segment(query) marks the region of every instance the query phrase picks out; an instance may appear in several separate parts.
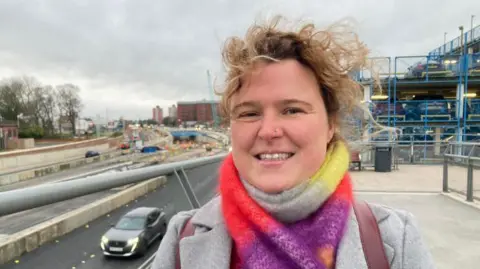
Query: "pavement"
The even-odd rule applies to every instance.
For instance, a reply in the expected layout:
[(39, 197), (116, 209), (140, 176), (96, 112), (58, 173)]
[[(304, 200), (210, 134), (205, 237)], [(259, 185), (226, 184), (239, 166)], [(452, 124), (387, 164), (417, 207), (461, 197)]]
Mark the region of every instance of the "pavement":
[[(358, 197), (374, 203), (383, 204), (395, 208), (409, 211), (416, 217), (425, 240), (433, 256), (438, 269), (456, 268), (471, 269), (477, 268), (480, 263), (480, 217), (480, 202), (476, 200), (472, 203), (466, 202), (466, 194), (458, 194), (466, 191), (467, 168), (449, 165), (449, 186), (454, 192), (442, 195), (443, 165), (400, 165), (398, 170), (388, 173), (381, 173), (370, 171), (352, 172), (353, 185)], [(480, 198), (480, 170), (474, 170), (474, 194)]]
[(370, 193), (360, 192), (358, 197), (370, 202), (381, 204), (395, 208), (410, 211), (416, 218), (422, 235), (433, 256), (437, 269), (450, 269), (454, 268), (471, 269), (479, 268), (480, 258), (480, 209), (465, 205), (461, 202), (441, 194), (418, 193), (414, 194), (396, 193), (385, 194), (377, 193)]
[[(352, 172), (355, 189), (361, 191), (393, 191), (416, 192), (442, 192), (443, 170), (443, 165), (400, 165), (398, 170), (391, 173), (379, 173), (367, 170), (359, 172), (357, 171)], [(466, 193), (467, 179), (467, 168), (458, 166), (449, 165), (448, 170), (448, 176), (449, 186), (452, 190)], [(480, 198), (480, 170), (474, 170), (473, 176), (474, 188), (474, 195)]]

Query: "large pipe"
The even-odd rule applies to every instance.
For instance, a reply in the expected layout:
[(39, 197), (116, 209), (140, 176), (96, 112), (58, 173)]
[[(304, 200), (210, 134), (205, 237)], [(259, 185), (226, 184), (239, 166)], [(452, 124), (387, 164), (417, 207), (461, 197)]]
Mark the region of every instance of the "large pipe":
[(4, 192), (0, 192), (0, 216), (6, 215), (38, 207), (55, 203), (98, 192), (134, 183), (169, 174), (182, 169), (189, 169), (204, 165), (221, 161), (228, 155), (224, 153), (213, 156), (198, 158), (194, 160), (183, 161), (164, 164), (111, 174), (105, 174), (67, 181), (41, 185)]

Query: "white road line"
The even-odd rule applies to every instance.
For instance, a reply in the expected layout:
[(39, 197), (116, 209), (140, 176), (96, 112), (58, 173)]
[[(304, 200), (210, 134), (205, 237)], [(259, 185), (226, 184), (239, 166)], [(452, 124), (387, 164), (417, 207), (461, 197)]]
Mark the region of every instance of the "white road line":
[(155, 252), (153, 255), (146, 260), (143, 264), (138, 267), (138, 269), (149, 269), (151, 265), (152, 264), (156, 254)]

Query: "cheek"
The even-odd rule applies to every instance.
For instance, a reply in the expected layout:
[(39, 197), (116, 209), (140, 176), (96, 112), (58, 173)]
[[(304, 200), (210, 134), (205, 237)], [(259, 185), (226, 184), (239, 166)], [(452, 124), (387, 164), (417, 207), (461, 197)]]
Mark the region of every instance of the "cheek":
[(255, 138), (255, 133), (252, 127), (245, 123), (238, 122), (234, 122), (232, 123), (231, 124), (231, 133), (232, 145), (233, 147), (238, 149), (247, 150), (253, 145)]
[(313, 120), (311, 121), (307, 121), (295, 123), (288, 126), (288, 130), (289, 136), (298, 147), (306, 149), (317, 150), (320, 148), (326, 148), (331, 136), (332, 131), (331, 130), (328, 123), (324, 121)]

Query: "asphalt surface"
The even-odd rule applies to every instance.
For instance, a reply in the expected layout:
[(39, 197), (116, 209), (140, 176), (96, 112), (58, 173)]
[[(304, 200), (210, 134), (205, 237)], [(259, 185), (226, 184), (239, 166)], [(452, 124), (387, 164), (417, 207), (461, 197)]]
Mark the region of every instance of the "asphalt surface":
[[(86, 227), (79, 228), (53, 242), (48, 243), (37, 249), (24, 255), (9, 263), (0, 266), (3, 269), (33, 269), (104, 269), (136, 269), (157, 250), (160, 241), (154, 242), (145, 256), (138, 258), (121, 259), (117, 258), (104, 258), (99, 245), (101, 236), (110, 228), (110, 224), (116, 221), (124, 214), (133, 208), (143, 206), (155, 206), (163, 209), (169, 218), (177, 212), (190, 209), (190, 205), (178, 180), (174, 175), (169, 175), (167, 183), (164, 187), (137, 199), (131, 203), (93, 221)], [(217, 174), (219, 163), (215, 163), (192, 169), (186, 171), (190, 183), (197, 197), (202, 205), (215, 196), (217, 189)]]

